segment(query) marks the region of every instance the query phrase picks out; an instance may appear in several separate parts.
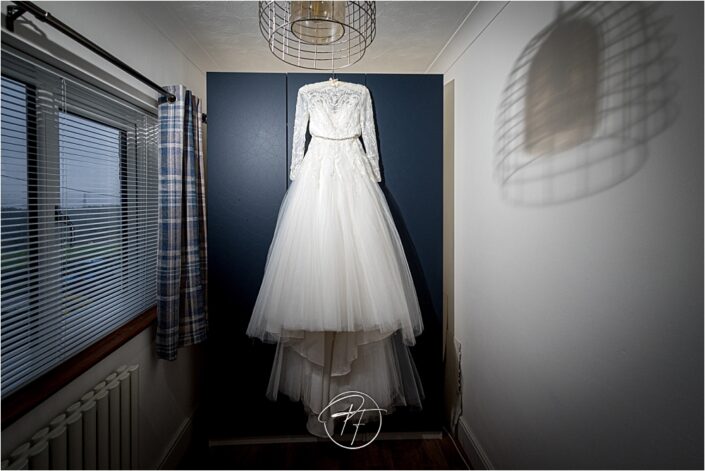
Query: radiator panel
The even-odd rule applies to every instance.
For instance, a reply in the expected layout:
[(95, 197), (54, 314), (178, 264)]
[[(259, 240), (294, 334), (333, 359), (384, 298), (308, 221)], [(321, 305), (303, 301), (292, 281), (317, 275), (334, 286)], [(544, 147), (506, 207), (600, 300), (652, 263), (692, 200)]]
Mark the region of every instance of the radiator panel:
[(139, 365), (123, 365), (86, 393), (77, 401), (67, 406), (66, 410), (58, 415), (2, 460), (2, 469), (139, 469), (138, 455), (139, 433)]

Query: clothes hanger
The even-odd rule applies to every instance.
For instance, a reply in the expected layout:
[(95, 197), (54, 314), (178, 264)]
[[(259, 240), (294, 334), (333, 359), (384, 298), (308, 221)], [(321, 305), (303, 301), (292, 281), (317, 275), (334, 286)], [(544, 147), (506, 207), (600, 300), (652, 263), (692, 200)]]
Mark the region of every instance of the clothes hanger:
[(334, 84), (332, 85), (337, 86), (339, 82), (338, 78), (336, 76), (335, 69), (332, 69), (331, 75), (329, 78), (329, 83)]

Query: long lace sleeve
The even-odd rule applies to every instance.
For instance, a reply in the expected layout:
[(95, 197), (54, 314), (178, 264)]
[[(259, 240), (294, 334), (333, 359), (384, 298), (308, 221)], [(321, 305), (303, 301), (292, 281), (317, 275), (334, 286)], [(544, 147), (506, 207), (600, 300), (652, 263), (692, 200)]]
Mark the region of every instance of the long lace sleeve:
[(366, 151), (367, 158), (374, 181), (381, 182), (381, 175), (379, 165), (379, 158), (375, 127), (372, 103), (369, 90), (365, 90), (364, 102), (361, 116), (362, 136)]
[(304, 156), (306, 136), (306, 132), (309, 118), (308, 104), (304, 95), (299, 89), (297, 96), (292, 147), (291, 162), (289, 177), (292, 182), (296, 178), (300, 166), (303, 160)]

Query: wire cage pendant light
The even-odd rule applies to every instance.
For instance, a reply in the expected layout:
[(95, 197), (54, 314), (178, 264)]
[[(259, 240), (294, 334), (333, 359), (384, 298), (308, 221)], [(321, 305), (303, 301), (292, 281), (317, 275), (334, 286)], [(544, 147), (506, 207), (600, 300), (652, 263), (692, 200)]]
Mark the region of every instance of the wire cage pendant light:
[(376, 29), (376, 7), (374, 1), (259, 1), (259, 19), (260, 29), (275, 57), (293, 66), (316, 70), (333, 70), (346, 68), (358, 62), (363, 56), (375, 37)]

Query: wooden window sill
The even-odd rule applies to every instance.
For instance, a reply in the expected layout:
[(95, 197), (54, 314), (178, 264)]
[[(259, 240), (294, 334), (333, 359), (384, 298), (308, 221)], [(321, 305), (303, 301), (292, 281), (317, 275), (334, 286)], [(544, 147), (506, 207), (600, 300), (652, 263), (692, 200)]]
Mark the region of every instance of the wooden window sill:
[(155, 322), (157, 314), (156, 306), (154, 306), (101, 339), (35, 379), (1, 400), (1, 426), (3, 430), (55, 393), (144, 330), (149, 327)]

